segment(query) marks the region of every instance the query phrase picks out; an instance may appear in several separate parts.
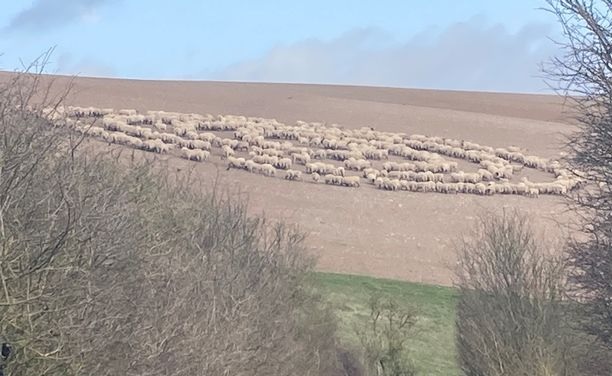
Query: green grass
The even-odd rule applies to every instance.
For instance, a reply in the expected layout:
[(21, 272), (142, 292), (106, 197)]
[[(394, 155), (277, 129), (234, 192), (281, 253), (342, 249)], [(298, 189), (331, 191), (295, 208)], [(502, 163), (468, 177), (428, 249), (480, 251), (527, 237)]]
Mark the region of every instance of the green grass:
[(366, 322), (369, 314), (368, 302), (372, 294), (380, 294), (394, 298), (401, 305), (416, 310), (418, 320), (412, 336), (408, 343), (409, 355), (421, 375), (430, 375), (451, 376), (460, 374), (456, 362), (454, 327), (456, 292), (453, 288), (358, 276), (326, 273), (315, 273), (314, 276), (318, 289), (331, 305), (339, 320), (339, 334), (341, 342), (354, 348), (359, 344), (355, 331), (355, 326)]

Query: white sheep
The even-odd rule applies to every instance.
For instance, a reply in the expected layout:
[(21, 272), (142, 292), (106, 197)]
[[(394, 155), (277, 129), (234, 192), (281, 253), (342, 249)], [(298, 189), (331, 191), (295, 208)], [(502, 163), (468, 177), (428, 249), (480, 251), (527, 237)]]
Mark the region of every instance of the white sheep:
[(259, 171), (264, 175), (270, 177), (272, 177), (276, 175), (276, 168), (273, 166), (269, 164), (263, 164), (262, 166), (261, 164)]
[(172, 145), (168, 144), (165, 144), (162, 140), (156, 139), (152, 140), (147, 140), (143, 142), (142, 141), (142, 146), (141, 146), (144, 150), (151, 151), (158, 153), (166, 153), (171, 149)]
[(223, 158), (227, 158), (226, 159), (231, 156), (234, 156), (235, 154), (234, 150), (229, 146), (227, 145), (222, 145), (222, 154)]
[(208, 160), (210, 154), (208, 151), (202, 150), (193, 150), (183, 147), (181, 150), (181, 157), (185, 158), (186, 159), (196, 161), (200, 161), (200, 162)]
[(366, 169), (366, 168), (370, 168), (371, 164), (370, 162), (364, 159), (357, 159), (350, 157), (350, 158), (344, 161), (344, 164), (345, 168), (349, 169), (349, 170), (362, 171)]
[(257, 156), (253, 156), (253, 161), (260, 164), (269, 164), (273, 165), (277, 164), (279, 159), (275, 156), (261, 155), (255, 155)]
[(252, 160), (246, 160), (245, 165), (245, 169), (250, 172), (252, 173), (257, 171), (258, 167), (258, 164)]
[(287, 180), (301, 180), (301, 171), (294, 170), (288, 169), (285, 174), (285, 177), (283, 177)]
[(282, 157), (284, 153), (283, 152), (282, 150), (272, 149), (268, 148), (262, 150), (262, 154), (265, 155), (278, 157)]
[(338, 176), (345, 176), (345, 169), (342, 167), (336, 167), (338, 168), (333, 168), (331, 171), (332, 174)]
[(331, 174), (327, 174), (324, 176), (324, 180), (325, 184), (338, 185), (340, 185), (343, 177)]
[(279, 158), (273, 165), (277, 168), (286, 170), (291, 168), (292, 166), (292, 160), (289, 158)]
[(295, 153), (291, 154), (291, 155), (293, 162), (293, 163), (297, 163), (305, 165), (306, 163), (310, 163), (311, 159), (310, 155), (305, 153), (300, 153)]
[(246, 168), (246, 160), (243, 158), (238, 158), (231, 156), (226, 157), (228, 161), (228, 165), (227, 169), (233, 168), (242, 169)]
[(357, 176), (347, 176), (341, 178), (341, 185), (347, 186), (350, 187), (359, 187), (360, 185), (360, 178)]
[(487, 188), (485, 184), (481, 183), (476, 183), (475, 185), (474, 192), (481, 195), (485, 195), (487, 191)]

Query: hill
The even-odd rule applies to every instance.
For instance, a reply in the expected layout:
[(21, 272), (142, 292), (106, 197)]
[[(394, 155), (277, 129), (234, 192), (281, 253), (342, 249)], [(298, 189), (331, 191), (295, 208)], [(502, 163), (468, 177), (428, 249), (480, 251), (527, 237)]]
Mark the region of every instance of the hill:
[[(340, 86), (179, 81), (151, 81), (91, 78), (76, 78), (67, 103), (73, 105), (200, 113), (241, 115), (273, 118), (290, 125), (297, 121), (336, 123), (348, 128), (372, 127), (381, 131), (413, 133), (467, 140), (494, 147), (518, 146), (540, 156), (558, 158), (564, 135), (572, 129), (560, 99), (555, 96)], [(349, 189), (305, 182), (297, 183), (234, 170), (225, 172), (225, 163), (217, 159), (212, 163), (197, 164), (194, 171), (210, 182), (218, 176), (222, 183), (241, 188), (249, 197), (251, 210), (299, 224), (309, 234), (308, 245), (319, 258), (319, 270), (375, 276), (446, 285), (451, 283), (454, 259), (453, 242), (468, 231), (479, 211), (518, 208), (531, 213), (542, 230), (556, 235), (564, 231), (563, 203), (557, 196), (541, 196), (535, 199), (511, 195), (485, 197), (472, 195), (448, 195), (432, 193), (390, 192), (373, 189)], [(191, 166), (191, 162), (168, 156), (164, 157), (180, 168)], [(68, 77), (46, 77), (54, 80), (57, 88), (67, 86)], [(6, 79), (11, 74), (1, 73), (0, 79)]]

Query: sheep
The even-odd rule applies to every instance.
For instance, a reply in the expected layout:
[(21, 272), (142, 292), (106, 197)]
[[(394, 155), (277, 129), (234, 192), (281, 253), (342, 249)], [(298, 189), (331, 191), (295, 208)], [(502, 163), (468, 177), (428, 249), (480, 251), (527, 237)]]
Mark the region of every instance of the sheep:
[(356, 159), (352, 157), (344, 161), (344, 164), (345, 168), (349, 169), (349, 170), (362, 171), (371, 166), (370, 162), (364, 159)]
[(476, 173), (464, 173), (463, 176), (463, 180), (462, 182), (475, 184), (481, 181), (482, 180), (480, 174)]
[(512, 194), (516, 191), (513, 185), (507, 182), (502, 182), (504, 183), (498, 183), (495, 185), (496, 193), (507, 194)]
[(336, 167), (334, 165), (317, 162), (313, 163), (306, 163), (305, 168), (307, 173), (311, 173), (316, 172), (320, 174), (325, 174), (332, 173), (332, 171), (336, 171)]
[(221, 146), (228, 146), (233, 150), (235, 150), (237, 148), (239, 141), (232, 139), (221, 139)]
[(85, 132), (89, 135), (92, 136), (100, 137), (107, 133), (105, 129), (101, 127), (93, 126), (91, 126), (83, 130)]
[(496, 186), (497, 186), (495, 182), (489, 182), (485, 187), (484, 195), (494, 195), (496, 192)]
[(281, 145), (279, 142), (267, 141), (262, 141), (259, 146), (264, 149), (274, 149), (279, 150), (281, 149)]
[(166, 131), (167, 129), (167, 125), (160, 121), (153, 123), (153, 127), (161, 131)]
[(389, 173), (388, 171), (387, 177), (395, 179), (401, 179), (403, 178), (407, 180), (411, 180), (410, 179), (406, 179), (405, 175), (404, 177), (404, 172), (398, 171), (390, 171)]
[(546, 194), (564, 195), (567, 194), (567, 185), (559, 181), (555, 181), (557, 182), (549, 183), (540, 183), (535, 186), (539, 189), (539, 193)]
[(416, 164), (414, 163), (404, 163), (390, 162), (387, 162), (383, 163), (383, 170), (390, 171), (412, 171), (417, 170)]
[(177, 144), (180, 146), (189, 148), (190, 149), (194, 149), (211, 150), (212, 146), (209, 142), (204, 141), (200, 140), (191, 140), (193, 139), (187, 140), (181, 139)]
[(365, 176), (366, 180), (371, 183), (372, 183), (373, 185), (377, 178), (377, 175), (370, 173)]
[[(197, 153), (189, 153), (183, 149), (208, 151), (215, 147), (221, 148), (222, 158), (226, 158), (231, 167), (239, 166), (253, 172), (263, 172), (261, 165), (268, 164), (275, 168), (289, 170), (296, 164), (304, 165), (306, 173), (342, 177), (346, 170), (359, 171), (359, 176), (382, 189), (420, 191), (434, 191), (443, 193), (516, 194), (534, 197), (538, 194), (564, 194), (583, 185), (585, 180), (566, 168), (558, 161), (525, 154), (525, 150), (518, 147), (494, 148), (467, 141), (447, 138), (376, 131), (369, 127), (352, 130), (333, 125), (299, 122), (294, 125), (285, 125), (275, 120), (231, 115), (220, 116), (172, 113), (153, 111), (141, 114), (134, 110), (113, 111), (91, 107), (59, 107), (55, 109), (44, 108), (43, 113), (54, 119), (53, 123), (112, 142), (161, 153), (169, 151), (175, 145), (181, 148), (179, 156), (198, 161)], [(554, 175), (555, 180), (547, 183), (535, 183), (523, 181), (515, 185), (508, 180), (524, 168), (535, 168)], [(476, 173), (460, 171), (456, 162), (446, 160), (440, 156), (464, 159), (479, 165)], [(235, 165), (237, 151), (249, 152), (249, 160)], [(82, 119), (101, 117), (101, 127), (88, 125)], [(218, 137), (209, 131), (231, 132), (233, 138)], [(334, 159), (344, 161), (340, 167), (317, 160)], [(410, 162), (389, 161), (389, 154), (411, 160)], [(381, 170), (371, 167), (378, 159), (382, 164)], [(335, 184), (342, 184), (342, 179), (334, 179)], [(206, 129), (209, 133), (199, 133)], [(272, 142), (269, 138), (279, 139)]]
[(194, 140), (198, 138), (198, 133), (194, 131), (187, 131), (184, 136), (186, 138), (190, 140)]
[(211, 143), (217, 138), (214, 134), (210, 133), (199, 133), (197, 137), (197, 139)]
[[(106, 134), (106, 141), (125, 145), (137, 148), (143, 148), (143, 141), (138, 138), (127, 135), (121, 132), (111, 132)], [(151, 150), (154, 151), (161, 152), (164, 150), (159, 149), (159, 151), (155, 150)]]
[(365, 150), (364, 149), (363, 154), (366, 159), (378, 160), (387, 159), (389, 158), (389, 154), (387, 150)]
[(282, 157), (284, 153), (283, 152), (282, 150), (272, 149), (268, 148), (264, 148), (262, 151), (262, 154), (265, 155), (278, 157)]
[(318, 183), (320, 180), (320, 175), (318, 173), (314, 172), (311, 176), (313, 181), (316, 183)]
[(377, 178), (380, 174), (380, 171), (374, 168), (367, 168), (363, 170), (362, 175), (364, 178), (371, 174), (375, 174)]
[(181, 150), (181, 157), (185, 158), (186, 159), (196, 161), (201, 161), (199, 162), (205, 161), (209, 159), (210, 154), (208, 151), (202, 150), (193, 150), (183, 147)]
[(228, 157), (236, 155), (233, 149), (229, 146), (227, 145), (223, 145), (222, 148), (222, 157), (227, 159)]
[(360, 187), (360, 178), (357, 176), (349, 176), (345, 177), (342, 177), (341, 180), (341, 185), (349, 187)]
[(526, 156), (525, 159), (524, 164), (528, 167), (535, 168), (543, 170), (545, 170), (547, 165), (548, 165), (548, 161), (544, 159), (540, 158), (536, 156)]
[(128, 116), (134, 116), (138, 115), (137, 111), (133, 109), (120, 109), (118, 112), (119, 115)]
[(400, 190), (409, 191), (411, 191), (412, 185), (410, 181), (406, 180), (401, 180), (401, 179), (399, 180), (400, 184)]
[(441, 193), (453, 194), (457, 194), (458, 192), (462, 192), (464, 188), (464, 183), (452, 183), (436, 182), (436, 187), (435, 191)]
[(255, 153), (257, 155), (263, 155), (263, 149), (257, 146), (252, 146), (251, 149), (251, 151)]
[(474, 192), (481, 195), (485, 195), (486, 193), (487, 188), (485, 184), (481, 183), (477, 183), (474, 188)]
[(463, 183), (462, 188), (464, 193), (469, 193), (467, 194), (475, 193), (476, 189), (476, 184), (470, 183)]
[(452, 173), (450, 175), (450, 182), (465, 182), (465, 172), (461, 171), (460, 172)]
[(387, 190), (391, 190), (395, 191), (401, 189), (401, 184), (399, 179), (380, 178), (376, 178), (375, 184), (377, 188)]
[(271, 177), (275, 176), (276, 172), (276, 168), (273, 166), (269, 164), (264, 164), (260, 166), (260, 170), (259, 170), (262, 174), (266, 176)]
[(309, 142), (309, 146), (316, 147), (320, 146), (322, 142), (322, 139), (319, 137), (312, 137)]
[(238, 141), (235, 145), (234, 150), (241, 151), (245, 151), (249, 150), (249, 146), (248, 142), (242, 141)]
[(417, 191), (422, 192), (435, 192), (436, 188), (436, 183), (429, 181), (427, 182), (416, 182)]
[(327, 154), (326, 150), (322, 149), (318, 150), (316, 150), (309, 154), (312, 159), (317, 159), (322, 160), (327, 158)]
[(283, 177), (287, 180), (301, 180), (301, 171), (299, 171), (288, 169), (286, 172), (285, 177)]
[(533, 187), (529, 187), (527, 192), (527, 196), (533, 198), (537, 198), (539, 195), (539, 190), (537, 187), (531, 186)]
[(480, 169), (476, 172), (480, 175), (480, 179), (484, 181), (493, 181), (494, 179), (494, 175), (489, 171), (484, 169)]
[(277, 160), (275, 164), (274, 162), (273, 165), (277, 168), (286, 170), (291, 168), (292, 166), (292, 160), (289, 158), (281, 158)]
[(163, 142), (171, 144), (176, 144), (180, 145), (183, 139), (173, 134), (167, 133), (161, 133), (160, 136), (160, 138)]
[(171, 149), (172, 145), (166, 144), (161, 140), (157, 139), (153, 140), (147, 140), (143, 142), (142, 143), (142, 148), (145, 150), (152, 151), (158, 153), (166, 153)]
[(231, 156), (226, 157), (228, 161), (228, 165), (227, 169), (234, 168), (242, 169), (246, 168), (246, 160), (243, 158), (238, 158)]
[(258, 164), (252, 160), (246, 160), (245, 163), (245, 168), (247, 171), (252, 173), (257, 171), (258, 165)]
[(331, 174), (327, 174), (324, 176), (324, 180), (325, 184), (336, 185), (340, 185), (342, 181), (343, 178), (344, 177)]
[(311, 160), (311, 158), (309, 154), (303, 153), (293, 153), (295, 154), (291, 154), (291, 156), (294, 164), (295, 163), (299, 163), (304, 165), (310, 162)]
[(279, 159), (275, 156), (261, 155), (257, 155), (253, 157), (253, 161), (260, 164), (269, 164), (273, 165), (277, 164)]

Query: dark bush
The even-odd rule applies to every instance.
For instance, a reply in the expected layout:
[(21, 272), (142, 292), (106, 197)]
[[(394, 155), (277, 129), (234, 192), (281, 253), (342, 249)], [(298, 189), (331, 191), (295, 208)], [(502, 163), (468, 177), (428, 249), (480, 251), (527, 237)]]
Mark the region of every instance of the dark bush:
[(473, 236), (463, 242), (459, 250), (459, 265), (457, 275), (459, 294), (456, 322), (457, 330), (457, 345), (460, 367), (466, 376), (525, 375), (576, 375), (577, 356), (583, 351), (578, 347), (581, 342), (568, 327), (566, 319), (567, 306), (563, 299), (563, 266), (560, 261), (546, 256), (546, 249), (537, 241), (527, 218), (517, 213), (504, 213), (500, 215), (486, 215), (482, 217)]
[(130, 158), (81, 140), (64, 129), (53, 127), (40, 110), (41, 91), (36, 75), (25, 73), (0, 87), (0, 333), (13, 348), (4, 371), (11, 375), (327, 375), (338, 369), (333, 318), (307, 286), (306, 279), (312, 263), (303, 255), (303, 234), (287, 225), (266, 223), (265, 219), (248, 216), (245, 202), (220, 189), (206, 192), (186, 174), (174, 177), (159, 164), (143, 158)]

